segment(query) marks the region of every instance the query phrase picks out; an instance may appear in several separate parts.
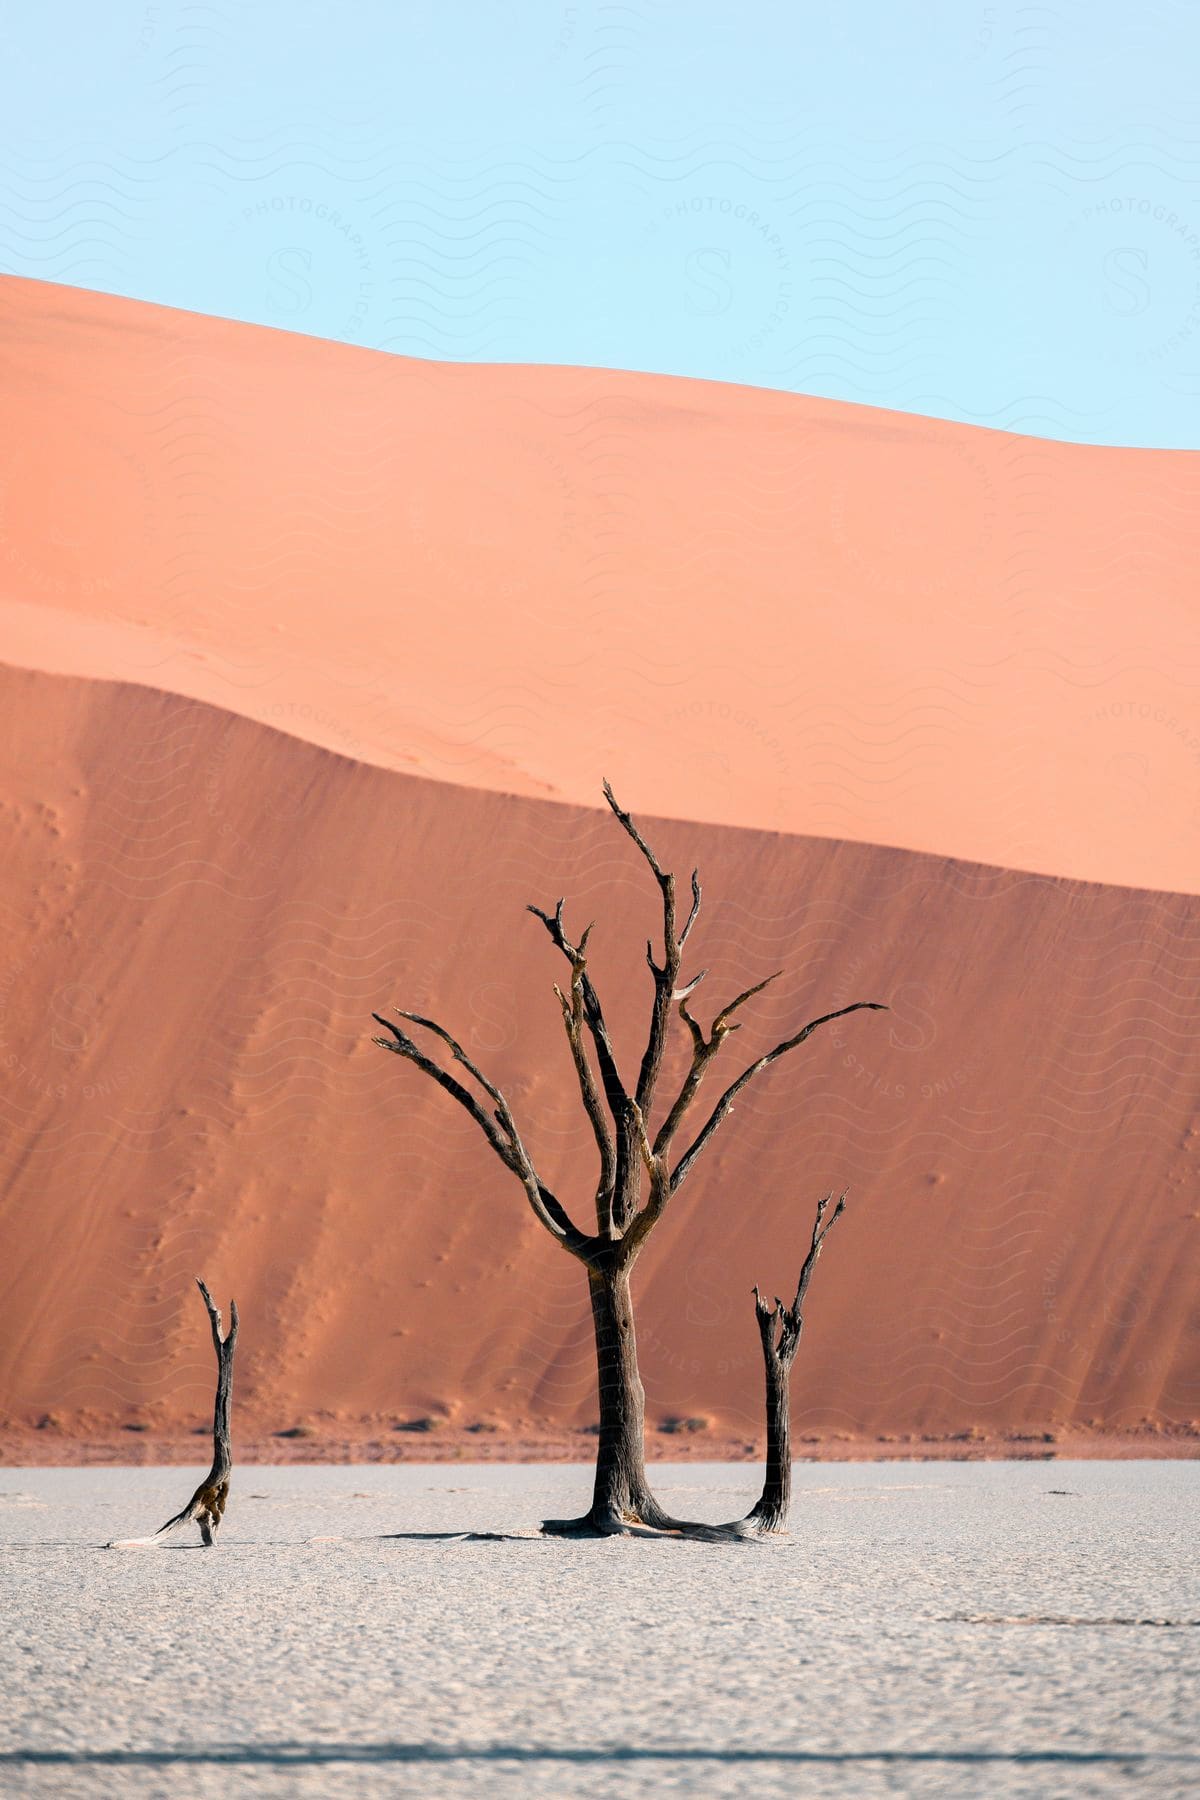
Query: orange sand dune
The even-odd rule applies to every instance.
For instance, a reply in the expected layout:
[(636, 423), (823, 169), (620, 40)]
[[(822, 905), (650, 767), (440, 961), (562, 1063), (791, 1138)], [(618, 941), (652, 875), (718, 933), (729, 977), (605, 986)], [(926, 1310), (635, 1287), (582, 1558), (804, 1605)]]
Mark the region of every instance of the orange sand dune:
[(1200, 891), (1200, 625), (1194, 595), (1200, 534), (1200, 457), (1062, 445), (796, 396), (652, 376), (569, 369), (429, 364), (26, 280), (0, 280), (0, 384), (7, 422), (0, 449), (0, 660), (55, 672), (129, 680), (216, 703), (362, 761), (472, 787), (591, 805), (603, 770), (634, 806), (668, 816), (899, 845), (1006, 866), (1190, 893)]
[[(595, 970), (628, 1069), (650, 995), (642, 949), (655, 901), (634, 851), (603, 813), (416, 779), (332, 754), (201, 703), (140, 687), (8, 671), (0, 679), (0, 774), (7, 852), (0, 870), (0, 1098), (6, 1327), (0, 1343), (0, 1401), (8, 1421), (100, 1435), (125, 1422), (179, 1432), (206, 1419), (212, 1356), (192, 1271), (244, 1309), (237, 1426), (242, 1435), (310, 1424), (320, 1433), (432, 1415), (524, 1431), (584, 1426), (596, 1416), (584, 1280), (528, 1215), (522, 1195), (445, 1096), (368, 1042), (372, 1007), (433, 1008), (506, 1087), (548, 1181), (583, 1214), (594, 1170), (550, 985), (563, 971), (527, 904), (566, 895), (575, 924), (595, 918)], [(740, 1105), (674, 1204), (639, 1267), (641, 1338), (651, 1418), (702, 1415), (726, 1433), (758, 1428), (760, 1371), (749, 1287), (788, 1290), (820, 1191), (849, 1182), (853, 1198), (814, 1282), (795, 1387), (798, 1430), (891, 1433), (1129, 1425), (1200, 1417), (1200, 901), (1011, 873), (894, 850), (647, 820), (655, 842), (680, 871), (699, 860), (707, 897), (688, 960), (710, 969), (699, 1013), (780, 965), (789, 975), (749, 1008), (730, 1066), (815, 1013), (864, 996), (893, 1006), (824, 1030)], [(239, 343), (235, 328), (203, 327), (214, 342)]]

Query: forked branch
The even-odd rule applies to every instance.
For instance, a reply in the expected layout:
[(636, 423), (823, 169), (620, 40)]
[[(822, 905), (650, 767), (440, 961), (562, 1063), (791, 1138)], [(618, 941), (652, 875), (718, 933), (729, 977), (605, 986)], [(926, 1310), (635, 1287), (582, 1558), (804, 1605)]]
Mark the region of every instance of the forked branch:
[(585, 1013), (583, 986), (586, 973), (586, 947), (591, 928), (590, 924), (582, 934), (579, 945), (572, 953), (572, 973), (569, 998), (555, 985), (554, 991), (560, 1003), (567, 1037), (578, 1079), (584, 1108), (592, 1128), (599, 1154), (600, 1164), (596, 1195), (597, 1230), (603, 1235), (612, 1234), (612, 1205), (615, 1181), (616, 1157), (612, 1137), (583, 1036)]
[(823, 1222), (834, 1197), (828, 1193), (818, 1201), (810, 1248), (800, 1274), (795, 1297), (789, 1307), (776, 1295), (773, 1305), (766, 1302), (756, 1285), (754, 1291), (757, 1318), (765, 1354), (778, 1360), (784, 1368), (789, 1368), (794, 1359), (803, 1327), (802, 1305), (826, 1236), (844, 1212), (846, 1195), (843, 1191), (827, 1222)]
[[(605, 1100), (615, 1129), (612, 1171), (602, 1195), (598, 1194), (597, 1209), (601, 1232), (624, 1228), (618, 1198), (627, 1192), (633, 1161), (637, 1153), (631, 1110), (631, 1099), (619, 1074), (601, 1003), (582, 956), (584, 940), (576, 947), (567, 936), (563, 918), (565, 902), (560, 897), (552, 915), (531, 904), (526, 909), (543, 922), (553, 942), (571, 964), (573, 983), (577, 972), (584, 1020), (595, 1048)], [(597, 1133), (603, 1168), (607, 1172), (603, 1143)], [(577, 1073), (584, 1079), (576, 1056)]]
[(372, 1042), (410, 1061), (454, 1098), (474, 1120), (499, 1158), (521, 1181), (534, 1214), (552, 1236), (577, 1256), (590, 1247), (590, 1240), (580, 1232), (553, 1193), (542, 1182), (523, 1143), (509, 1105), (499, 1088), (484, 1075), (449, 1032), (432, 1020), (401, 1010), (398, 1016), (433, 1033), (448, 1046), (452, 1056), (478, 1082), (496, 1105), (490, 1118), (475, 1097), (434, 1059), (426, 1055), (402, 1028), (377, 1013), (371, 1016), (391, 1034), (391, 1038), (373, 1037)]
[(626, 1229), (622, 1247), (630, 1261), (663, 1213), (671, 1192), (670, 1171), (666, 1159), (657, 1153), (650, 1142), (641, 1112), (635, 1101), (633, 1109), (634, 1122), (640, 1154), (649, 1178), (649, 1193), (645, 1204), (635, 1215)]
[[(625, 1112), (628, 1098), (618, 1071), (601, 1004), (585, 964), (581, 972), (581, 990), (584, 1006), (584, 1018), (595, 1045), (605, 1096), (614, 1120), (619, 1120)], [(563, 922), (564, 900), (559, 898), (552, 916), (531, 904), (526, 909), (542, 921), (554, 943), (572, 964), (573, 971), (581, 951), (567, 938)]]
[(741, 1027), (730, 1022), (734, 1012), (778, 978), (782, 971), (778, 971), (744, 991), (717, 1014), (707, 1038), (699, 1024), (688, 1010), (686, 993), (679, 998), (679, 1012), (692, 1037), (693, 1047), (692, 1061), (676, 1099), (655, 1138), (654, 1149), (656, 1154), (665, 1155), (680, 1124), (693, 1103), (707, 1069), (727, 1036)]
[[(391, 1039), (373, 1036), (372, 1043), (406, 1058), (453, 1097), (474, 1120), (501, 1161), (514, 1172), (521, 1173), (519, 1161), (512, 1144), (497, 1128), (497, 1122), (487, 1114), (472, 1094), (447, 1071), (422, 1051), (413, 1039), (398, 1026), (381, 1015), (373, 1013), (372, 1017), (391, 1034)], [(432, 1027), (448, 1044), (456, 1061), (480, 1078), (459, 1045), (438, 1027)], [(401, 1011), (400, 1017), (416, 1022), (415, 1016)]]
[(672, 1174), (672, 1192), (678, 1189), (697, 1158), (731, 1110), (736, 1097), (754, 1077), (776, 1060), (798, 1047), (820, 1026), (859, 1010), (889, 1010), (884, 1003), (856, 1002), (809, 1022), (797, 1033), (779, 1044), (752, 1063), (724, 1092), (696, 1138), (680, 1160)]
[(643, 855), (660, 889), (663, 907), (663, 962), (655, 962), (652, 944), (647, 944), (647, 960), (654, 980), (655, 990), (647, 1043), (643, 1055), (634, 1097), (644, 1119), (648, 1118), (662, 1064), (671, 1004), (676, 992), (684, 944), (695, 922), (701, 903), (701, 890), (697, 870), (692, 873), (692, 904), (682, 931), (676, 929), (675, 877), (663, 869), (629, 813), (620, 806), (609, 783), (604, 781), (604, 795), (615, 817)]

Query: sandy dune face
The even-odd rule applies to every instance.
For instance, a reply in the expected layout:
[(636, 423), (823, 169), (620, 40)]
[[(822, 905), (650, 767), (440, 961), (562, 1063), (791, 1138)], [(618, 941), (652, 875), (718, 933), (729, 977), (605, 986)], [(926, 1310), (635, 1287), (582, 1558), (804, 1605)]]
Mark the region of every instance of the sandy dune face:
[(470, 787), (593, 804), (601, 772), (646, 813), (896, 845), (1010, 867), (1193, 893), (1200, 891), (1200, 633), (1194, 603), (1200, 464), (1195, 455), (1064, 446), (761, 390), (601, 371), (427, 364), (10, 277), (0, 284), (6, 429), (0, 451), (0, 622), (7, 661), (51, 671), (131, 680), (214, 702), (357, 759)]
[[(527, 1214), (522, 1194), (443, 1095), (368, 1042), (372, 1007), (433, 1008), (506, 1088), (550, 1185), (585, 1217), (594, 1166), (550, 984), (562, 971), (527, 903), (568, 897), (569, 920), (596, 920), (594, 968), (626, 1067), (638, 1052), (651, 987), (642, 957), (656, 902), (635, 851), (602, 813), (417, 779), (348, 759), (199, 702), (146, 688), (6, 671), (0, 718), (7, 852), (0, 873), (0, 1084), (7, 1270), (0, 1390), (8, 1419), (97, 1434), (125, 1421), (178, 1430), (202, 1422), (211, 1397), (211, 1350), (190, 1277), (203, 1270), (222, 1304), (235, 1291), (244, 1315), (234, 1420), (240, 1432), (441, 1415), (458, 1424), (586, 1426), (596, 1415), (584, 1281)], [(1195, 899), (1002, 872), (906, 852), (723, 827), (647, 822), (666, 859), (702, 870), (707, 904), (688, 947), (690, 967), (709, 966), (700, 1016), (772, 968), (787, 968), (726, 1049), (730, 1071), (812, 1015), (863, 997), (892, 1005), (827, 1028), (737, 1107), (639, 1264), (641, 1339), (652, 1421), (692, 1416), (754, 1436), (761, 1374), (749, 1289), (793, 1281), (818, 1192), (849, 1182), (853, 1203), (818, 1271), (794, 1383), (797, 1429), (895, 1434), (1187, 1420), (1200, 1415), (1196, 1296), (1200, 1271), (1199, 903)]]
[(568, 896), (575, 926), (595, 918), (594, 966), (627, 1067), (639, 1055), (650, 991), (641, 950), (656, 910), (643, 867), (597, 802), (601, 773), (651, 823), (655, 841), (683, 873), (699, 860), (708, 898), (688, 955), (710, 969), (701, 1016), (776, 967), (787, 968), (725, 1051), (731, 1071), (813, 1015), (866, 998), (892, 1007), (829, 1027), (740, 1104), (638, 1267), (651, 1422), (697, 1419), (732, 1443), (761, 1424), (751, 1284), (788, 1291), (819, 1193), (850, 1183), (853, 1208), (821, 1268), (795, 1383), (797, 1430), (883, 1437), (1118, 1428), (1200, 1418), (1198, 928), (1195, 562), (1197, 458), (1048, 445), (776, 394), (598, 371), (430, 366), (31, 282), (0, 282), (6, 432), (0, 450), (0, 799), (7, 827), (0, 879), (0, 1100), (6, 1288), (0, 1402), (9, 1423), (99, 1438), (125, 1424), (180, 1434), (204, 1418), (212, 1379), (191, 1273), (242, 1303), (238, 1431), (376, 1432), (421, 1417), (508, 1434), (581, 1431), (596, 1415), (584, 1280), (525, 1213), (523, 1197), (446, 1098), (369, 1044), (371, 1010), (395, 1003), (436, 1013), (505, 1086), (549, 1182), (583, 1214), (594, 1172), (550, 983), (563, 973), (527, 904)]

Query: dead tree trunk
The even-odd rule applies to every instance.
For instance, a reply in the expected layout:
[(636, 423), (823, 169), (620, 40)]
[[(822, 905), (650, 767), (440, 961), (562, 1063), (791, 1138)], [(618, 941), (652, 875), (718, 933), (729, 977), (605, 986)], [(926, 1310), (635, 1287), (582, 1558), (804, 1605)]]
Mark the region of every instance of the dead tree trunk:
[[(389, 1035), (372, 1041), (412, 1063), (469, 1113), (500, 1160), (519, 1180), (538, 1222), (587, 1270), (597, 1348), (600, 1426), (593, 1505), (581, 1519), (545, 1522), (551, 1532), (607, 1534), (634, 1526), (703, 1531), (668, 1519), (650, 1493), (644, 1471), (644, 1392), (638, 1370), (629, 1279), (636, 1257), (672, 1198), (746, 1086), (776, 1061), (797, 1048), (824, 1024), (861, 1009), (886, 1010), (879, 1002), (855, 1002), (813, 1020), (753, 1060), (726, 1088), (685, 1151), (672, 1161), (672, 1145), (711, 1064), (730, 1035), (741, 1028), (732, 1016), (778, 977), (774, 974), (746, 989), (718, 1011), (707, 1037), (686, 1003), (706, 972), (681, 981), (682, 952), (702, 905), (698, 872), (691, 874), (691, 905), (681, 929), (677, 923), (675, 877), (663, 869), (630, 815), (620, 808), (607, 782), (604, 795), (615, 817), (647, 863), (660, 891), (664, 916), (661, 962), (647, 944), (653, 992), (647, 1040), (635, 1083), (627, 1084), (617, 1064), (600, 1000), (587, 968), (588, 925), (576, 945), (566, 936), (563, 899), (551, 913), (530, 906), (572, 969), (568, 993), (555, 988), (584, 1108), (596, 1143), (600, 1165), (594, 1195), (595, 1231), (583, 1231), (541, 1178), (519, 1133), (508, 1101), (440, 1024), (407, 1011), (397, 1016), (437, 1038), (487, 1097), (488, 1105), (392, 1020), (373, 1014)], [(693, 1039), (691, 1065), (656, 1130), (652, 1118), (669, 1025), (675, 1010)]]
[(651, 1526), (665, 1526), (668, 1522), (649, 1490), (644, 1463), (645, 1396), (638, 1366), (630, 1278), (627, 1267), (603, 1272), (588, 1270), (598, 1367), (599, 1431), (592, 1507), (579, 1519), (546, 1521), (543, 1528), (554, 1535), (607, 1535), (621, 1532), (630, 1519)]
[(213, 1460), (211, 1470), (182, 1511), (166, 1522), (155, 1535), (159, 1536), (178, 1525), (193, 1520), (198, 1523), (204, 1545), (211, 1548), (222, 1520), (229, 1491), (232, 1468), (230, 1426), (233, 1361), (239, 1325), (237, 1302), (230, 1300), (230, 1331), (223, 1337), (221, 1316), (203, 1280), (197, 1277), (196, 1281), (209, 1317), (218, 1370), (213, 1423)]
[(831, 1193), (818, 1202), (810, 1250), (802, 1269), (795, 1297), (789, 1308), (777, 1297), (771, 1306), (754, 1287), (756, 1316), (764, 1358), (766, 1410), (766, 1463), (763, 1493), (743, 1523), (752, 1535), (769, 1535), (785, 1531), (791, 1502), (792, 1469), (790, 1439), (790, 1375), (803, 1328), (802, 1304), (826, 1235), (845, 1209), (845, 1193), (841, 1196), (827, 1224), (823, 1222), (832, 1199)]

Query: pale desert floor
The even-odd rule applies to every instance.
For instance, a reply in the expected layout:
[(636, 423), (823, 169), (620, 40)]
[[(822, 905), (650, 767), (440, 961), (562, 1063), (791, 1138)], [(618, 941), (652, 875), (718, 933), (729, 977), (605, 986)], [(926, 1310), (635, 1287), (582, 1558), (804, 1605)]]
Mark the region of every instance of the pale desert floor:
[[(1031, 1796), (1185, 1795), (1200, 1783), (1195, 1701), (1200, 1662), (1200, 1578), (1195, 1553), (1200, 1474), (1195, 1463), (1068, 1463), (799, 1466), (792, 1537), (775, 1545), (718, 1547), (679, 1542), (562, 1543), (531, 1536), (540, 1518), (584, 1501), (586, 1471), (564, 1466), (259, 1467), (240, 1473), (220, 1548), (101, 1549), (103, 1542), (150, 1532), (190, 1491), (182, 1469), (9, 1469), (0, 1477), (0, 1569), (7, 1628), (0, 1638), (0, 1792), (50, 1795), (579, 1795)], [(661, 1468), (659, 1489), (674, 1510), (714, 1520), (745, 1510), (754, 1471), (716, 1464)], [(508, 1530), (513, 1539), (477, 1542), (401, 1534)]]

